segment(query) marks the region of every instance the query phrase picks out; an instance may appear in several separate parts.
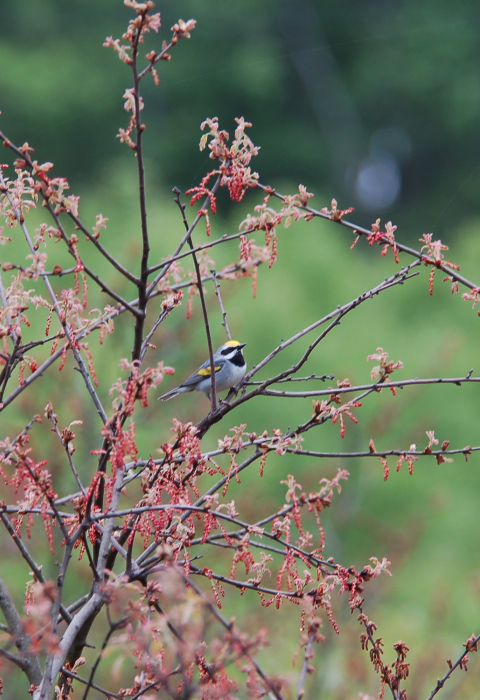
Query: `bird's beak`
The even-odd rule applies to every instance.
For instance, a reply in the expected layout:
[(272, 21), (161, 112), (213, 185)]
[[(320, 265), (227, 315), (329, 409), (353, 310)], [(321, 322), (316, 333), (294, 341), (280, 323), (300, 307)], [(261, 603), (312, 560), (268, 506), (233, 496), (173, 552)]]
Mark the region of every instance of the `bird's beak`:
[(244, 344), (240, 344), (238, 347), (241, 349), (245, 347), (247, 343), (242, 343)]

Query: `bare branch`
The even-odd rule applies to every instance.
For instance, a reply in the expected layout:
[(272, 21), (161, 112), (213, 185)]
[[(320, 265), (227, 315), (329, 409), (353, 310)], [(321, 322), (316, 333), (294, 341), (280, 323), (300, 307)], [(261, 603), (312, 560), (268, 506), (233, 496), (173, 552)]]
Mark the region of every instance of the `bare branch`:
[(470, 651), (477, 651), (476, 647), (480, 639), (480, 635), (478, 636), (472, 635), (465, 645), (466, 649), (460, 656), (455, 663), (448, 661), (449, 669), (441, 679), (438, 679), (435, 687), (428, 696), (427, 700), (432, 700), (437, 693), (443, 688), (446, 682), (457, 668), (466, 668), (466, 663), (468, 660), (467, 656)]
[[(480, 285), (472, 282), (458, 273), (456, 270), (445, 264), (434, 260), (420, 251), (395, 241), (395, 245), (398, 250), (406, 253), (418, 259), (419, 262), (426, 262), (435, 267), (441, 270), (461, 284), (471, 289), (478, 289)], [(300, 209), (308, 212), (314, 216), (334, 222), (351, 230), (354, 235), (367, 236), (371, 235), (372, 231), (347, 221), (342, 218), (335, 218), (326, 213), (308, 206), (301, 206)], [(259, 186), (268, 194), (284, 201), (285, 197), (269, 186), (264, 186), (259, 183)], [(391, 241), (384, 237), (381, 237), (378, 242), (382, 244), (390, 245)]]
[(2, 649), (0, 653), (8, 654), (8, 658), (22, 668), (31, 684), (37, 685), (41, 682), (42, 674), (37, 656), (30, 651), (31, 641), (29, 636), (25, 631), (19, 614), (4, 582), (0, 576), (0, 607), (8, 625), (9, 631), (13, 638), (14, 643), (21, 655), (18, 659)]
[(309, 670), (311, 657), (313, 656), (312, 651), (313, 645), (315, 638), (315, 631), (310, 631), (304, 653), (304, 657), (300, 674), (297, 689), (297, 700), (302, 700), (304, 696), (305, 692), (305, 683), (307, 674)]
[[(217, 407), (216, 386), (216, 375), (214, 359), (214, 354), (211, 336), (207, 307), (206, 305), (200, 268), (197, 257), (193, 249), (194, 247), (190, 233), (187, 241), (191, 249), (197, 279), (196, 281), (198, 288), (201, 301), (203, 315), (209, 353), (210, 365), (211, 389), (211, 409), (213, 413)], [(181, 211), (183, 222), (187, 232), (190, 230), (188, 224), (185, 213), (185, 205), (181, 203), (180, 196), (180, 190), (174, 187), (173, 191), (175, 195), (175, 202)]]
[(229, 340), (232, 338), (228, 325), (226, 315), (226, 311), (225, 311), (222, 299), (220, 292), (220, 286), (218, 282), (217, 275), (215, 269), (211, 269), (212, 276), (215, 286), (215, 291), (218, 301), (222, 315), (222, 320), (223, 318), (222, 324)]
[[(190, 238), (198, 223), (202, 220), (203, 216), (202, 212), (208, 201), (206, 197), (204, 202), (191, 225), (175, 251), (172, 257), (162, 263), (162, 270), (149, 285), (146, 294), (148, 299), (154, 292), (156, 287), (167, 273), (177, 255), (179, 254)], [(214, 195), (220, 185), (221, 176), (219, 176), (210, 191)], [(189, 253), (193, 253), (192, 249)]]

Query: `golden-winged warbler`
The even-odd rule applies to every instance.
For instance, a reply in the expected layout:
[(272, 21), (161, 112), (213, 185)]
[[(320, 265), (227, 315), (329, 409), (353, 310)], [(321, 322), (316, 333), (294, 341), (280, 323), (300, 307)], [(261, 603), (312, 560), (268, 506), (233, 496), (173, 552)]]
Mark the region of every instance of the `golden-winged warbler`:
[[(240, 343), (235, 340), (229, 340), (221, 346), (213, 355), (216, 385), (216, 392), (221, 392), (237, 385), (244, 376), (247, 367), (243, 352), (246, 343)], [(203, 392), (210, 400), (211, 384), (211, 367), (209, 358), (179, 386), (158, 398), (164, 401), (170, 399), (181, 393), (196, 391)]]

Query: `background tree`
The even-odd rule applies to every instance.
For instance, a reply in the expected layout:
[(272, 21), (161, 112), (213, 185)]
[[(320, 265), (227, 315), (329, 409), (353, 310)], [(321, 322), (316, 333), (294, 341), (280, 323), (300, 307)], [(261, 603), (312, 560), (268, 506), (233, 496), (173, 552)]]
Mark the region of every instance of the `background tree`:
[[(330, 157), (312, 159), (312, 172), (332, 172), (332, 193), (352, 191), (352, 200), (364, 208), (364, 231), (358, 225), (337, 230), (325, 219), (342, 220), (345, 215), (334, 204), (313, 210), (305, 187), (285, 199), (271, 185), (285, 193), (295, 189), (281, 180), (294, 172), (294, 155), (306, 151), (298, 141), (308, 133), (303, 124), (291, 145), (272, 128), (270, 111), (257, 104), (271, 131), (254, 166), (250, 159), (257, 152), (241, 119), (230, 141), (220, 130), (228, 120), (203, 125), (213, 163), (205, 159), (184, 165), (180, 150), (189, 126), (177, 111), (179, 128), (160, 150), (157, 126), (143, 132), (139, 85), (160, 56), (158, 37), (140, 53), (158, 52), (136, 69), (136, 43), (139, 29), (159, 30), (157, 16), (145, 16), (150, 7), (137, 6), (137, 20), (121, 43), (132, 46), (133, 87), (123, 94), (131, 119), (119, 134), (137, 155), (138, 181), (135, 187), (123, 159), (102, 169), (106, 183), (101, 194), (91, 192), (97, 187), (91, 152), (99, 153), (100, 126), (81, 152), (85, 179), (83, 187), (91, 200), (79, 211), (78, 200), (40, 155), (35, 130), (26, 131), (36, 150), (33, 154), (15, 134), (21, 123), (5, 128), (5, 144), (16, 150), (17, 166), (29, 174), (14, 176), (11, 165), (6, 169), (2, 205), (15, 234), (3, 257), (3, 414), (5, 479), (11, 487), (25, 489), (18, 516), (17, 496), (6, 490), (4, 521), (18, 548), (25, 547), (17, 537), (28, 509), (37, 523), (42, 515), (56, 559), (63, 558), (59, 576), (54, 557), (44, 551), (44, 534), (37, 526), (26, 549), (41, 554), (42, 571), (25, 549), (20, 549), (38, 580), (46, 582), (28, 591), (28, 618), (26, 623), (16, 614), (22, 603), (12, 581), (26, 580), (23, 562), (7, 567), (1, 605), (6, 619), (4, 656), (18, 643), (22, 665), (36, 684), (49, 654), (42, 692), (47, 698), (49, 669), (59, 670), (56, 624), (71, 669), (85, 645), (86, 639), (97, 648), (84, 654), (93, 667), (88, 693), (94, 693), (92, 684), (109, 683), (113, 674), (117, 689), (129, 685), (145, 697), (149, 683), (160, 683), (164, 693), (178, 693), (178, 675), (183, 681), (183, 693), (235, 693), (233, 682), (242, 683), (242, 675), (223, 666), (241, 658), (249, 674), (250, 693), (257, 687), (277, 696), (286, 691), (277, 681), (279, 658), (284, 669), (293, 651), (285, 639), (288, 624), (298, 625), (298, 609), (273, 615), (272, 606), (265, 611), (276, 644), (260, 653), (261, 668), (252, 657), (264, 640), (231, 628), (219, 648), (213, 639), (206, 660), (198, 653), (197, 641), (209, 640), (211, 616), (221, 623), (216, 610), (199, 589), (193, 597), (182, 580), (164, 577), (173, 571), (172, 558), (183, 562), (186, 575), (196, 591), (196, 576), (210, 578), (218, 602), (225, 576), (233, 586), (256, 590), (264, 602), (278, 602), (282, 578), (269, 580), (268, 569), (284, 571), (285, 598), (304, 600), (303, 664), (291, 673), (301, 692), (314, 643), (319, 640), (317, 609), (323, 609), (342, 629), (343, 656), (337, 668), (359, 657), (357, 623), (344, 620), (341, 608), (331, 611), (328, 588), (348, 588), (353, 609), (364, 584), (386, 566), (383, 556), (393, 559), (398, 597), (392, 595), (392, 582), (368, 584), (367, 589), (378, 591), (366, 612), (370, 618), (376, 603), (387, 650), (401, 635), (428, 671), (413, 677), (413, 693), (419, 693), (425, 677), (431, 689), (443, 656), (454, 656), (438, 646), (432, 651), (430, 638), (422, 645), (422, 633), (431, 633), (436, 617), (426, 623), (424, 615), (434, 604), (450, 613), (451, 622), (442, 620), (442, 638), (446, 641), (450, 630), (463, 640), (470, 632), (476, 564), (469, 555), (475, 543), (472, 529), (465, 525), (469, 510), (475, 512), (470, 465), (449, 462), (453, 450), (468, 456), (475, 418), (476, 389), (467, 339), (475, 317), (459, 299), (438, 288), (427, 309), (419, 300), (428, 299), (425, 275), (415, 278), (420, 260), (431, 282), (432, 270), (466, 284), (467, 301), (476, 302), (476, 286), (468, 281), (475, 243), (464, 237), (462, 275), (444, 259), (441, 244), (420, 232), (415, 220), (417, 255), (406, 261), (402, 252), (413, 253), (395, 239), (395, 226), (370, 224), (368, 209), (379, 211), (399, 198), (400, 166), (412, 157), (411, 140), (403, 125), (382, 123), (367, 148), (346, 86), (342, 87), (333, 49), (323, 35), (321, 65), (335, 98), (326, 100), (316, 84), (303, 82), (316, 119), (321, 123)], [(225, 337), (220, 324), (228, 310), (228, 325), (247, 343), (248, 360), (257, 364), (245, 393), (212, 407), (206, 418), (207, 402), (199, 395), (174, 405), (147, 407), (147, 392), (169, 371), (162, 361), (175, 364), (180, 378), (205, 358)], [(287, 3), (276, 16), (288, 57), (302, 79), (312, 74), (311, 50), (294, 46), (306, 26), (318, 40), (320, 14), (313, 4), (308, 15), (292, 14)], [(409, 369), (408, 377), (453, 377), (452, 386), (419, 391), (419, 380), (394, 400), (385, 389), (380, 396), (372, 384), (389, 380), (401, 357)], [(378, 661), (379, 648), (367, 617), (362, 638), (377, 668), (398, 696), (398, 679), (405, 677), (404, 647), (398, 645), (389, 663), (399, 658), (390, 672)], [(328, 547), (321, 552), (324, 535), (317, 531), (313, 545), (305, 531), (312, 529), (312, 519), (329, 504), (334, 491), (344, 481), (347, 464), (353, 473), (336, 515), (320, 517), (326, 530)], [(311, 692), (343, 695), (347, 691), (344, 674), (336, 682), (334, 650), (315, 674)], [(99, 648), (111, 654), (130, 638), (142, 671), (137, 682), (132, 680), (132, 669), (99, 663)], [(200, 202), (191, 214), (183, 209), (186, 199), (176, 191), (177, 205), (167, 204), (158, 188), (158, 179), (193, 187), (193, 199)], [(372, 246), (379, 242), (388, 253), (387, 259), (364, 258), (359, 243), (352, 254), (349, 249), (353, 239), (348, 229), (361, 233)], [(465, 575), (452, 580), (441, 578), (446, 562), (441, 554), (450, 537)], [(318, 378), (287, 392), (277, 383), (294, 375), (296, 370), (323, 378), (325, 371), (336, 376), (318, 390)], [(383, 484), (375, 462), (386, 474), (385, 453), (377, 453), (374, 462), (367, 455), (394, 446), (402, 471)], [(357, 663), (351, 689), (372, 689), (372, 674)], [(281, 168), (262, 160), (271, 139), (282, 143)], [(153, 538), (155, 531), (163, 546), (153, 560), (142, 554), (142, 538)], [(257, 628), (258, 607), (252, 612), (230, 595), (228, 609), (241, 619), (252, 614)], [(180, 73), (167, 84), (176, 110), (184, 93)], [(221, 280), (250, 276), (256, 288), (258, 267), (272, 267), (260, 275), (257, 299), (242, 279), (232, 285)], [(204, 238), (205, 215), (220, 207), (211, 239)], [(193, 318), (187, 325), (182, 311), (179, 291), (186, 290), (188, 309), (193, 301)], [(123, 515), (125, 529), (100, 515), (107, 506)], [(57, 376), (50, 362), (63, 366), (62, 382), (35, 381), (42, 376)], [(46, 201), (52, 219), (46, 224), (46, 211), (32, 211), (29, 201)], [(222, 19), (235, 33), (244, 25), (228, 11)], [(261, 491), (254, 463), (267, 459)], [(73, 546), (86, 548), (80, 565), (70, 559)], [(166, 655), (161, 672), (155, 644), (163, 641)], [(169, 424), (174, 414), (181, 420), (167, 446)], [(22, 84), (13, 74), (21, 69), (21, 61), (11, 62), (11, 85)], [(186, 245), (216, 247), (192, 257)], [(275, 545), (257, 528), (272, 523)], [(174, 41), (191, 31), (179, 22), (173, 32)], [(378, 369), (370, 379), (365, 359), (370, 354)], [(350, 467), (352, 455), (363, 453), (365, 466)], [(359, 426), (351, 423), (342, 442), (343, 419), (359, 418)], [(102, 579), (103, 563), (114, 573), (105, 589)], [(306, 219), (276, 238), (289, 219)], [(169, 268), (162, 260), (170, 252), (182, 256)], [(216, 82), (217, 108), (229, 106)], [(407, 199), (402, 211), (419, 211), (418, 202)], [(77, 615), (84, 626), (79, 635), (68, 615)], [(462, 391), (461, 411), (454, 384), (471, 383)], [(60, 606), (77, 599), (82, 607), (69, 612)], [(118, 379), (118, 360), (132, 352)], [(111, 194), (110, 212), (96, 202)], [(211, 282), (222, 285), (218, 307)], [(198, 545), (203, 561), (188, 563)], [(18, 693), (12, 674), (5, 692)], [(182, 42), (186, 62), (194, 42)], [(242, 464), (242, 484), (236, 484), (236, 464)], [(108, 389), (114, 384), (114, 408), (109, 408)], [(208, 292), (205, 305), (196, 303), (197, 293)], [(409, 478), (414, 459), (428, 452)], [(26, 644), (21, 625), (34, 641), (33, 649)], [(256, 55), (252, 72), (258, 78), (261, 62)], [(260, 170), (264, 193), (250, 168)], [(401, 40), (415, 32), (409, 28), (397, 32)], [(210, 342), (205, 341), (206, 312), (209, 318)], [(229, 491), (209, 493), (213, 482)], [(38, 426), (34, 414), (44, 414), (48, 421)], [(240, 204), (241, 212), (232, 211), (227, 199)], [(27, 424), (33, 438), (29, 444), (22, 429)], [(196, 435), (188, 423), (197, 419), (200, 432)], [(255, 545), (245, 541), (247, 522)], [(144, 179), (144, 166), (153, 173), (150, 183)], [(234, 67), (239, 63), (235, 52), (228, 53)], [(195, 284), (200, 269), (206, 286)], [(307, 549), (298, 567), (298, 548)], [(242, 491), (259, 495), (242, 501)], [(393, 363), (377, 345), (389, 348)], [(125, 479), (123, 496), (114, 489)], [(257, 184), (256, 190), (244, 199), (245, 190)], [(195, 122), (195, 127), (210, 111), (206, 108)], [(55, 149), (63, 143), (57, 128)], [(193, 493), (200, 500), (192, 514)], [(283, 62), (264, 58), (269, 67)], [(373, 553), (380, 558), (364, 568)], [(105, 637), (105, 607), (110, 619)], [(140, 193), (140, 231), (138, 226), (138, 192)], [(93, 359), (100, 382), (96, 389)], [(32, 326), (22, 327), (22, 313)], [(86, 121), (88, 110), (74, 118)], [(53, 524), (64, 534), (56, 539)], [(100, 70), (92, 71), (101, 86)], [(97, 413), (105, 426), (100, 434)], [(348, 384), (362, 385), (355, 393)], [(63, 692), (68, 693), (64, 669)], [(309, 336), (302, 332), (315, 323)], [(301, 526), (302, 510), (309, 513)], [(60, 65), (69, 68), (68, 55)], [(298, 496), (300, 482), (306, 496)], [(199, 671), (189, 678), (192, 665)]]

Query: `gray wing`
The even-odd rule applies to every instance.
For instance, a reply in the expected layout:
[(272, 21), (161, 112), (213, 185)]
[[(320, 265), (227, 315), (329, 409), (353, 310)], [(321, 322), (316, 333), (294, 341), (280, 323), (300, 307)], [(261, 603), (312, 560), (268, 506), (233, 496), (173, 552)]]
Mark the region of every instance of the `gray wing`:
[[(182, 382), (181, 386), (190, 386), (199, 383), (202, 379), (206, 379), (209, 375), (208, 374), (202, 375), (198, 374), (200, 370), (204, 370), (210, 367), (210, 360), (208, 359), (199, 367), (197, 371), (193, 373), (183, 382)], [(215, 364), (215, 374), (217, 374), (224, 365), (226, 360), (218, 360)]]

